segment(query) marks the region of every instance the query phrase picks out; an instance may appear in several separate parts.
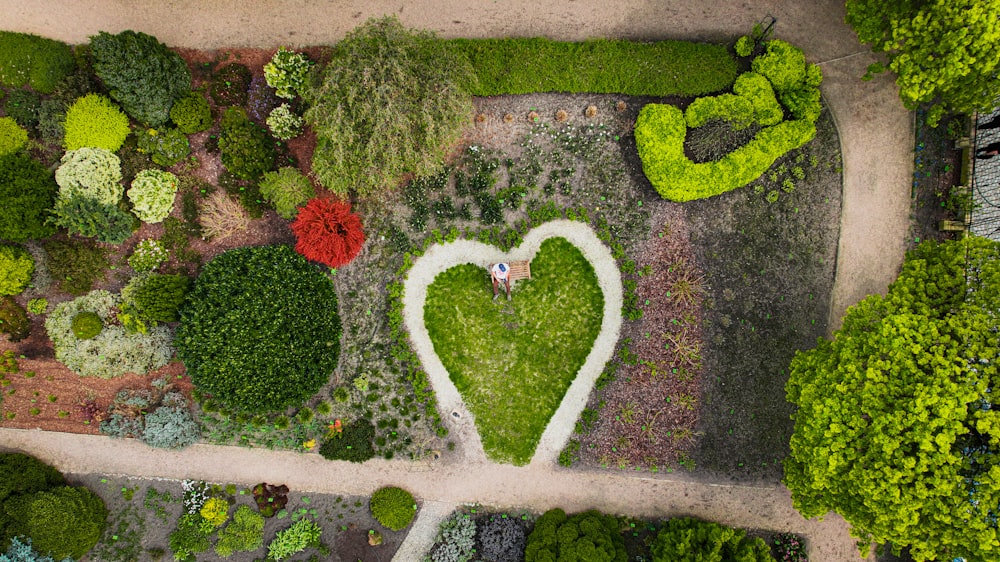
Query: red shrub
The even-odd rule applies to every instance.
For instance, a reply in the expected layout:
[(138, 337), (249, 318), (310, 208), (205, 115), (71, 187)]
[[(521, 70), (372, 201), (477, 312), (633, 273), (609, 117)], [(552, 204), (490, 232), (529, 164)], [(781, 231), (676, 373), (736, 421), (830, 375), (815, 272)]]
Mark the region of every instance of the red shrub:
[(364, 236), (361, 220), (357, 214), (351, 213), (350, 203), (321, 198), (313, 198), (299, 212), (291, 227), (297, 238), (295, 250), (309, 260), (322, 263), (332, 268), (339, 267), (348, 263), (358, 254), (364, 244)]

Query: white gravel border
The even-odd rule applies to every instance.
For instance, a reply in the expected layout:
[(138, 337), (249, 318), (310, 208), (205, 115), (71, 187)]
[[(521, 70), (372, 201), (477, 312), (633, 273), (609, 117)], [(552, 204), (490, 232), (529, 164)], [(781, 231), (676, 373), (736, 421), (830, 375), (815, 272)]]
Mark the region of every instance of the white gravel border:
[(403, 305), (404, 321), (413, 345), (435, 391), (440, 410), (451, 433), (457, 435), (465, 453), (465, 462), (488, 463), (472, 416), (435, 352), (423, 319), (427, 288), (438, 274), (457, 265), (469, 263), (485, 267), (490, 263), (505, 260), (532, 260), (545, 238), (562, 237), (575, 245), (592, 264), (604, 296), (604, 308), (602, 325), (588, 356), (542, 435), (530, 464), (534, 466), (553, 464), (570, 437), (580, 413), (585, 406), (592, 386), (613, 354), (621, 328), (622, 288), (620, 272), (610, 251), (587, 224), (575, 221), (557, 220), (536, 227), (526, 235), (521, 245), (506, 253), (495, 247), (468, 240), (433, 245), (413, 263), (404, 286)]

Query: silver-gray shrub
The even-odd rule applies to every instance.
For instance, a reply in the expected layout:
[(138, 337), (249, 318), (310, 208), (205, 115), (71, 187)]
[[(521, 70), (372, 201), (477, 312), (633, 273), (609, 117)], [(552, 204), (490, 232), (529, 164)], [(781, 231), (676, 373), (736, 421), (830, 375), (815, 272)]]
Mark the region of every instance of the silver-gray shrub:
[(476, 522), (466, 514), (458, 512), (454, 514), (441, 524), (437, 538), (438, 546), (433, 549), (430, 558), (431, 562), (467, 562), (471, 560), (475, 551)]
[[(120, 296), (103, 290), (97, 290), (76, 299), (57, 305), (44, 323), (49, 336), (54, 343), (56, 359), (80, 376), (93, 376), (108, 379), (129, 373), (144, 374), (167, 364), (174, 354), (171, 330), (164, 326), (153, 327), (145, 334), (140, 333), (128, 334), (124, 328), (115, 324), (114, 311), (120, 303)], [(81, 311), (90, 311), (99, 315), (106, 326), (95, 338), (84, 340), (76, 339), (71, 329), (72, 318)]]
[(180, 449), (197, 442), (200, 436), (199, 426), (188, 409), (180, 406), (162, 406), (144, 417), (145, 428), (142, 434), (142, 439), (147, 445), (158, 448)]

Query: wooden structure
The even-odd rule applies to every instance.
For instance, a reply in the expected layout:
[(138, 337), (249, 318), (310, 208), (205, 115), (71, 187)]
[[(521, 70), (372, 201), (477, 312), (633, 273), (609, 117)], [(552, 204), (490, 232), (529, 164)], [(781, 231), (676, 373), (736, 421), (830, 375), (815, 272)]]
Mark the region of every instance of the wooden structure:
[[(531, 279), (530, 260), (521, 260), (519, 261), (514, 261), (506, 262), (510, 267), (508, 274), (508, 280), (512, 282), (523, 279)], [(487, 266), (488, 271), (492, 273), (492, 269), (495, 264), (492, 263)]]

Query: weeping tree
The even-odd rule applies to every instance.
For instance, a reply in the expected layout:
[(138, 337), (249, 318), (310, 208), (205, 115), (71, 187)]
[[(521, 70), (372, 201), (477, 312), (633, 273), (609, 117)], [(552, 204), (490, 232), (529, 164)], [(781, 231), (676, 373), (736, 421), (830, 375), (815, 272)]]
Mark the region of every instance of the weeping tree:
[(1000, 559), (1000, 534), (997, 527), (1000, 497), (1000, 405), (993, 405), (992, 390), (997, 386), (1000, 346), (1000, 243), (974, 237), (945, 243), (926, 242), (907, 255), (902, 271), (885, 296), (872, 295), (850, 309), (832, 341), (820, 340), (816, 349), (796, 354), (786, 389), (789, 401), (797, 405), (790, 457), (785, 462), (785, 483), (792, 492), (794, 506), (807, 518), (835, 511), (852, 524), (852, 532), (862, 546), (877, 542), (909, 547), (915, 560)]
[(304, 117), (317, 134), (317, 145), (313, 156), (312, 170), (323, 185), (335, 193), (344, 195), (353, 190), (361, 195), (371, 195), (394, 186), (404, 174), (430, 175), (439, 169), (449, 146), (456, 141), (473, 111), (470, 90), (476, 79), (469, 60), (430, 33), (405, 29), (394, 16), (371, 20), (351, 33), (335, 47), (332, 59), (303, 92), (303, 97), (309, 105)]

